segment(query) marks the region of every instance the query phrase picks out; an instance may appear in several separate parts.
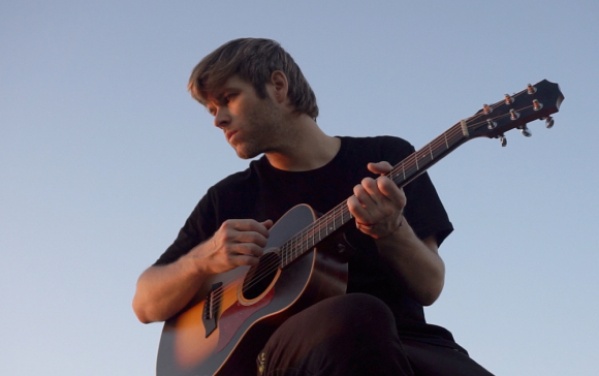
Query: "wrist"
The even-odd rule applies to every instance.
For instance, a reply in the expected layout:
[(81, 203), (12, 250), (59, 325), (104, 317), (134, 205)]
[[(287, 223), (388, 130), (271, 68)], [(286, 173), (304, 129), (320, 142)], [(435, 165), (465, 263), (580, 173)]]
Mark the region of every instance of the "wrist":
[(396, 234), (400, 232), (402, 227), (403, 227), (405, 220), (405, 216), (404, 218), (403, 213), (401, 213), (396, 219), (394, 225), (390, 226), (391, 230), (386, 234), (378, 237), (380, 239), (391, 237)]

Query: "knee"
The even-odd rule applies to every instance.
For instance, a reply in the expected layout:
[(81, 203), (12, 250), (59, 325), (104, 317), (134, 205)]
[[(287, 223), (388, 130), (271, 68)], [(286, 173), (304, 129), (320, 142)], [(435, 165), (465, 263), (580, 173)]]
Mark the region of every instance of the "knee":
[(379, 332), (396, 333), (395, 319), (391, 310), (383, 301), (371, 295), (360, 293), (354, 293), (332, 298), (339, 300), (331, 302), (333, 309), (332, 316), (337, 317), (337, 321), (340, 326), (350, 329), (356, 334), (363, 333), (368, 333), (372, 334), (373, 331)]

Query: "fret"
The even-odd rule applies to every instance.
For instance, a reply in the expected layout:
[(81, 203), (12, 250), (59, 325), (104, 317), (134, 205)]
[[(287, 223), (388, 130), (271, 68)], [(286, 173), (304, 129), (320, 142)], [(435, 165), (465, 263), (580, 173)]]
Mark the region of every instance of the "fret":
[(348, 220), (346, 219), (349, 212), (347, 208), (346, 203), (342, 203), (344, 204), (340, 206), (337, 206), (337, 212), (339, 212), (339, 215), (335, 216), (339, 219), (339, 225), (335, 227), (339, 228), (344, 224), (348, 222)]
[(302, 234), (300, 233), (292, 238), (291, 247), (290, 245), (289, 263), (293, 262), (295, 260), (296, 256), (295, 254), (296, 252), (295, 250), (299, 247), (300, 243), (299, 242), (299, 236)]
[(328, 224), (326, 221), (323, 225), (319, 226), (318, 235), (318, 239), (319, 243), (321, 241), (328, 236)]
[(432, 159), (429, 154), (425, 151), (427, 150), (423, 150), (421, 151), (416, 153), (417, 169), (419, 173), (421, 169), (425, 169), (428, 165), (431, 160), (432, 162)]
[(303, 235), (302, 238), (301, 245), (300, 249), (304, 250), (309, 249), (309, 243), (310, 237), (307, 233), (307, 231), (304, 231), (302, 235)]
[(450, 148), (449, 145), (447, 135), (448, 132), (444, 132), (443, 135), (445, 143), (445, 146), (447, 150)]

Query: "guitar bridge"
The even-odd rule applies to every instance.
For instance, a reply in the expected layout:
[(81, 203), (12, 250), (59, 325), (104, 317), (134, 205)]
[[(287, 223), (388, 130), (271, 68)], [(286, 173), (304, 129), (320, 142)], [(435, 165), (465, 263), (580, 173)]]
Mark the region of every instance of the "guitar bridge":
[(206, 338), (217, 328), (218, 324), (218, 318), (220, 310), (222, 299), (223, 288), (222, 287), (222, 282), (212, 284), (211, 290), (206, 299), (203, 312), (202, 319), (206, 332), (205, 336)]

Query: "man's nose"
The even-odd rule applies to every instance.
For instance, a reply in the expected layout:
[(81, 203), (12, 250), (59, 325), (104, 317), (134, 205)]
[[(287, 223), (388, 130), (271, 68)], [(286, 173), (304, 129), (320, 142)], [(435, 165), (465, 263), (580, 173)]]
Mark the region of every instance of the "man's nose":
[(231, 119), (230, 114), (227, 108), (225, 107), (219, 107), (216, 112), (215, 116), (214, 117), (214, 125), (219, 128), (223, 128), (227, 126), (230, 123)]

